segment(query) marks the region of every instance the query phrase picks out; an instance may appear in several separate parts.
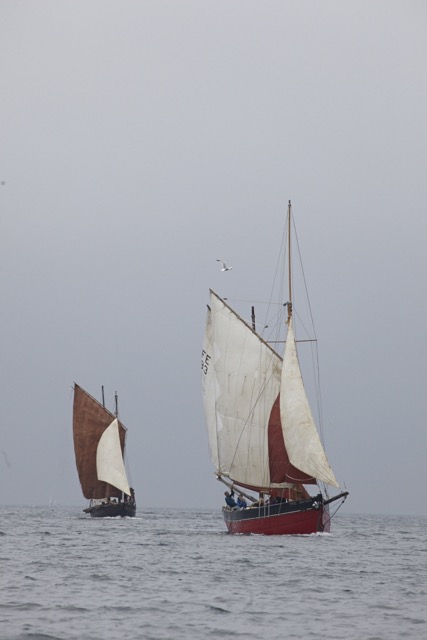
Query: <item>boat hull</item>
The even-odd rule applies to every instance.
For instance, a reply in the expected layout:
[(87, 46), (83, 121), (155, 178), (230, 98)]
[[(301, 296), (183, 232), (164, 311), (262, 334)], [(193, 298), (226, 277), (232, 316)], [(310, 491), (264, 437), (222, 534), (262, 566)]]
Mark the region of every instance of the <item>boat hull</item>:
[(309, 500), (296, 503), (283, 503), (276, 505), (257, 507), (251, 507), (241, 510), (224, 507), (223, 512), (224, 519), (229, 533), (237, 534), (292, 535), (310, 534), (330, 531), (329, 507), (315, 500)]
[(84, 512), (90, 514), (91, 517), (135, 517), (136, 511), (136, 507), (135, 503), (129, 502), (122, 502), (118, 503), (107, 503), (94, 505), (83, 510)]

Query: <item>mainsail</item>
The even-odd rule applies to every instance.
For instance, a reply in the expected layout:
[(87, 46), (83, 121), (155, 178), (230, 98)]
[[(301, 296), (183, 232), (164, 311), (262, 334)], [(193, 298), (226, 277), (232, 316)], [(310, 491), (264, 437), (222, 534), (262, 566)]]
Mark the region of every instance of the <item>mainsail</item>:
[(279, 356), (222, 300), (211, 290), (204, 350), (205, 354), (205, 374), (203, 378), (203, 394), (212, 460), (218, 473), (244, 485), (256, 488), (269, 485), (267, 426), (272, 406), (279, 392), (281, 364)]
[[(105, 450), (110, 450), (112, 441), (116, 440), (116, 450), (115, 459), (120, 458), (123, 466), (123, 455), (125, 446), (126, 428), (119, 420), (114, 427), (116, 420), (115, 416), (75, 383), (74, 388), (73, 423), (73, 429), (74, 445), (77, 469), (84, 497), (88, 499), (101, 499), (107, 496), (114, 497), (121, 497), (123, 491), (130, 495), (127, 479), (123, 482), (123, 476), (119, 481), (117, 473), (118, 464), (113, 462), (114, 471), (112, 477), (111, 472), (106, 472)], [(97, 458), (100, 442), (105, 435), (104, 444), (101, 444), (100, 455), (102, 468), (101, 476), (98, 475), (97, 464)], [(108, 432), (110, 425), (112, 429)]]
[[(295, 364), (296, 352), (291, 324), (288, 333), (289, 346), (285, 352), (284, 361), (266, 342), (219, 297), (211, 290), (202, 357), (202, 381), (204, 406), (212, 461), (219, 476), (225, 476), (240, 485), (257, 490), (286, 488), (295, 483), (314, 483), (319, 480), (338, 486), (327, 461), (308, 405), (297, 360), (300, 383), (295, 384), (296, 373)], [(288, 388), (287, 380), (289, 371), (293, 386)], [(311, 420), (307, 428), (307, 407)], [(302, 436), (302, 446), (298, 441), (297, 432)]]

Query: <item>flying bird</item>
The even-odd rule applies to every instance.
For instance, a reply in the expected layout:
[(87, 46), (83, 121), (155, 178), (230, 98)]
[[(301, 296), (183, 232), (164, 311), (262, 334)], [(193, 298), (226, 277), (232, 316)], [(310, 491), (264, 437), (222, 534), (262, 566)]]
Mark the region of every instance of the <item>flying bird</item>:
[(218, 260), (216, 261), (221, 263), (221, 271), (225, 272), (226, 271), (231, 270), (232, 268), (231, 266), (227, 266), (227, 265), (224, 261), (217, 259)]

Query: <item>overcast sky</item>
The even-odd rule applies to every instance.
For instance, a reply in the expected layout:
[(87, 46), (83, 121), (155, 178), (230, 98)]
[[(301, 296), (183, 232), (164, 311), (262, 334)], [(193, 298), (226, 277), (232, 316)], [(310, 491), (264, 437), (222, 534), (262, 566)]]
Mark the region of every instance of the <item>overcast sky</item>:
[[(343, 509), (352, 513), (427, 514), (425, 495), (425, 458), (427, 447), (426, 338), (427, 204), (427, 7), (425, 0), (223, 1), (2, 0), (0, 4), (0, 175), (1, 409), (0, 504), (85, 504), (75, 468), (72, 434), (72, 386), (74, 381), (100, 400), (102, 384), (111, 410), (117, 389), (121, 419), (129, 429), (128, 458), (139, 506), (222, 507), (224, 491), (213, 475), (201, 401), (200, 360), (209, 287), (230, 299), (267, 300), (274, 274), (288, 199), (292, 204), (318, 336), (326, 449), (335, 474), (351, 493)], [(222, 274), (215, 259), (229, 260), (234, 270)]]

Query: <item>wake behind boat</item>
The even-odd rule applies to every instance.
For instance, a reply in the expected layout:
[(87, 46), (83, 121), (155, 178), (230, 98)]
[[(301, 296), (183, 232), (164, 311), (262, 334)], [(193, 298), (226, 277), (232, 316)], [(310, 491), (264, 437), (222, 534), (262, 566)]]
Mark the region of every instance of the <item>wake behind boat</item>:
[[(270, 343), (256, 331), (255, 312), (252, 306), (252, 324), (247, 322), (235, 312), (227, 302), (211, 290), (202, 355), (202, 382), (204, 406), (212, 461), (217, 476), (231, 491), (225, 492), (227, 505), (222, 510), (229, 533), (301, 534), (330, 531), (329, 504), (337, 500), (344, 500), (349, 492), (341, 491), (330, 499), (326, 485), (339, 489), (339, 485), (328, 461), (315, 424), (304, 387), (298, 356), (293, 325), (293, 312), (291, 258), (291, 206), (289, 202), (287, 228), (288, 242), (288, 300), (280, 304), (281, 316), (279, 325), (287, 327), (285, 348), (283, 357), (271, 346), (285, 342), (278, 337)], [(318, 485), (315, 496), (307, 489), (310, 485)], [(234, 498), (235, 487), (240, 492), (238, 506)], [(246, 492), (247, 489), (258, 492), (257, 499)]]
[(134, 517), (136, 512), (136, 505), (134, 491), (129, 485), (124, 464), (124, 454), (127, 428), (118, 420), (117, 395), (116, 396), (116, 416), (75, 383), (74, 388), (73, 421), (73, 429), (74, 445), (77, 469), (84, 497), (90, 500), (90, 506), (83, 511), (94, 517), (108, 517), (123, 516)]

